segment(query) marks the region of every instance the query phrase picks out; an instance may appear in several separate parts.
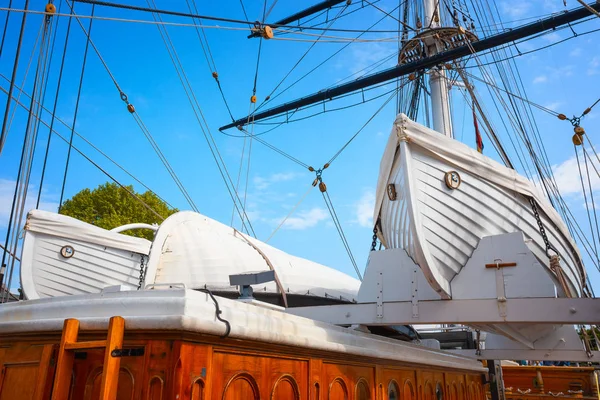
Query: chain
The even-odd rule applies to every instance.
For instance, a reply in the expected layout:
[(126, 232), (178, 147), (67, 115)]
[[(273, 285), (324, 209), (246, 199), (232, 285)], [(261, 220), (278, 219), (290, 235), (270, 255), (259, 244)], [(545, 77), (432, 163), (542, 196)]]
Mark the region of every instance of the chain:
[(379, 223), (379, 220), (378, 220), (373, 229), (373, 234), (372, 238), (371, 251), (375, 251), (378, 237), (377, 239), (377, 231), (378, 233), (377, 227), (377, 223)]
[(531, 205), (532, 210), (537, 222), (539, 229), (541, 235), (545, 245), (546, 250), (546, 255), (550, 258), (549, 250), (553, 250), (554, 252), (558, 254), (557, 250), (551, 245), (549, 241), (542, 221), (539, 215), (536, 202), (533, 198), (528, 198)]
[(139, 281), (138, 285), (137, 290), (141, 290), (145, 277), (145, 255), (141, 255), (140, 264), (140, 270)]

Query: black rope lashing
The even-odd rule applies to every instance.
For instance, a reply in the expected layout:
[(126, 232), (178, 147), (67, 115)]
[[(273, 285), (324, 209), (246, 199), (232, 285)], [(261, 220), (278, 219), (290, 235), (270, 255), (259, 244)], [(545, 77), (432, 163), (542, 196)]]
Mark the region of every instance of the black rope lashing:
[(222, 322), (226, 325), (226, 330), (224, 334), (225, 335), (220, 336), (221, 339), (228, 337), (231, 331), (231, 327), (229, 321), (226, 320), (221, 317), (222, 312), (219, 305), (217, 300), (210, 290), (206, 288), (204, 289), (200, 289), (200, 291), (209, 295), (213, 301), (215, 305), (216, 310), (215, 313), (216, 319)]

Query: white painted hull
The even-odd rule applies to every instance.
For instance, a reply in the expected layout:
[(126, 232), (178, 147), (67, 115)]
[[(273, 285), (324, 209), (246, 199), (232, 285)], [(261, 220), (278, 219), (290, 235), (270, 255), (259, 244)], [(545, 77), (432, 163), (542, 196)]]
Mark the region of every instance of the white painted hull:
[[(550, 271), (548, 259), (545, 253), (545, 246), (528, 198), (521, 190), (512, 190), (495, 182), (489, 172), (497, 172), (512, 177), (516, 174), (483, 155), (469, 149), (463, 144), (437, 134), (441, 145), (453, 146), (453, 151), (462, 152), (464, 157), (453, 163), (451, 151), (446, 155), (424, 146), (416, 135), (431, 135), (435, 133), (409, 120), (404, 116), (400, 116), (388, 146), (397, 144), (396, 151), (386, 151), (388, 158), (393, 154), (393, 162), (387, 162), (387, 169), (380, 171), (376, 214), (381, 224), (380, 238), (387, 248), (403, 248), (422, 269), (431, 286), (444, 298), (452, 298), (451, 282), (464, 266), (483, 237), (521, 231), (528, 241), (528, 246), (555, 281), (559, 297), (564, 295), (554, 273)], [(559, 252), (568, 287), (572, 294), (582, 296), (585, 274), (581, 267), (579, 254), (560, 218), (550, 207), (543, 198), (537, 197), (541, 217), (550, 242)], [(461, 178), (460, 187), (454, 190), (446, 186), (444, 177), (447, 171), (457, 171)], [(390, 183), (396, 186), (397, 199), (393, 202), (384, 191)], [(533, 185), (518, 175), (514, 187), (521, 188), (529, 184), (531, 192), (536, 193)], [(472, 170), (465, 162), (469, 157), (478, 158)], [(399, 140), (394, 141), (404, 128), (409, 134)], [(488, 174), (480, 175), (487, 168)]]

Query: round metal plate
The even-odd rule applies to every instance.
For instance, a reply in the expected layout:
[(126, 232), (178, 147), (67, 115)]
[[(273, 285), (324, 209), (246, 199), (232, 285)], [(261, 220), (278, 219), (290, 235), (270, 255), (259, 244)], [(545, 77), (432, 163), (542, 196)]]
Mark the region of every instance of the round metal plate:
[(449, 171), (447, 172), (446, 172), (444, 180), (447, 187), (452, 190), (456, 189), (460, 186), (461, 182), (461, 178), (458, 172), (456, 171)]
[(60, 251), (61, 256), (65, 258), (71, 258), (75, 253), (75, 251), (73, 247), (69, 245), (65, 245), (67, 246), (63, 246)]

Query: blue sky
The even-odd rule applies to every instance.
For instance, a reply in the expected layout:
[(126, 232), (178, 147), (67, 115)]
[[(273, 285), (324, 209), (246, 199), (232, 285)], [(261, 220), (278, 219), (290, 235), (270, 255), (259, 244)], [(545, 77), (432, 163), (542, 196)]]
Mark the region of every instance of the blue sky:
[[(233, 206), (155, 25), (94, 20), (91, 36), (116, 79), (131, 101), (203, 214), (227, 224), (231, 222)], [(180, 210), (189, 207), (128, 112), (93, 49), (89, 51), (76, 130)], [(380, 158), (395, 116), (394, 101), (390, 102), (323, 175), (359, 267), (363, 270), (371, 243), (371, 215)], [(600, 44), (597, 33), (570, 40), (542, 51), (515, 58), (530, 100), (567, 115), (578, 114), (600, 96)], [(247, 209), (259, 239), (266, 240), (309, 187), (315, 175), (259, 143), (253, 141), (248, 178)], [(320, 167), (356, 132), (383, 103), (385, 97), (357, 107), (329, 113), (278, 128), (260, 137), (309, 165)], [(353, 269), (335, 230), (319, 191), (313, 190), (269, 243), (284, 250), (354, 275)], [(231, 121), (192, 27), (169, 27), (169, 32), (232, 178), (236, 181), (245, 139), (223, 136), (217, 128)], [(258, 39), (246, 39), (247, 31), (211, 29), (205, 30), (227, 100), (236, 119), (247, 115), (255, 74)], [(561, 190), (582, 226), (588, 226), (571, 143), (572, 127), (550, 115), (533, 110)], [(274, 101), (274, 105), (322, 89), (398, 51), (394, 42), (353, 43), (317, 71)], [(257, 82), (259, 104), (311, 45), (307, 42), (264, 40)], [(0, 236), (4, 235), (27, 114), (18, 108), (4, 151), (0, 157)], [(85, 37), (74, 20), (57, 114), (66, 123), (72, 123)], [(43, 194), (43, 208), (56, 209), (68, 147), (54, 136)], [(515, 21), (564, 9), (561, 0), (509, 1), (497, 3), (504, 21)], [(85, 187), (94, 187), (109, 179), (77, 154), (72, 154), (66, 187), (66, 199)], [(337, 43), (318, 43), (283, 84), (283, 88), (344, 45)], [(475, 146), (472, 121), (459, 93), (453, 93), (456, 138)], [(21, 14), (13, 13), (9, 21), (7, 41), (0, 62), (0, 74), (10, 76)], [(43, 17), (29, 14), (17, 82), (21, 82)], [(239, 1), (198, 2), (202, 14), (244, 19)], [(333, 27), (365, 28), (384, 15), (370, 6), (336, 23)], [(74, 144), (125, 184), (133, 184), (139, 192), (144, 190), (76, 136)], [(523, 53), (572, 36), (571, 30), (560, 30), (518, 46)], [(41, 129), (37, 147), (31, 189), (37, 193), (42, 160), (48, 129)], [(278, 2), (267, 20), (277, 20), (310, 3)], [(121, 18), (152, 19), (146, 14), (97, 7), (96, 15)], [(594, 110), (583, 123), (592, 141), (600, 146), (598, 109)], [(243, 1), (250, 20), (260, 19), (263, 3), (256, 0)], [(185, 2), (157, 1), (159, 8), (186, 11)], [(574, 27), (579, 33), (600, 28), (599, 19)], [(51, 69), (50, 94), (55, 90), (59, 63), (56, 59)], [(600, 288), (600, 278), (593, 266), (587, 266), (596, 290)], [(387, 19), (377, 26), (381, 29), (397, 29), (397, 22)], [(68, 19), (61, 19), (57, 36), (63, 39)], [(244, 157), (240, 189), (244, 193), (247, 161)], [(77, 14), (89, 14), (91, 6), (76, 4)], [(382, 0), (377, 6), (390, 10), (397, 2)], [(31, 8), (42, 10), (46, 1), (32, 0)], [(61, 57), (63, 42), (60, 38), (55, 49), (55, 57)], [(497, 158), (485, 137), (486, 154)], [(57, 123), (58, 131), (68, 137), (69, 129)], [(189, 19), (167, 17), (168, 21), (190, 23)], [(24, 85), (31, 92), (33, 71)], [(594, 187), (600, 190), (600, 179), (591, 176)], [(358, 101), (360, 94), (336, 104)], [(142, 0), (129, 0), (129, 4), (146, 5)], [(53, 96), (47, 96), (45, 105), (51, 108)], [(23, 1), (13, 1), (13, 7), (21, 8)], [(395, 56), (381, 68), (395, 64)], [(576, 7), (576, 1), (568, 1), (568, 7)], [(268, 129), (257, 125), (255, 133)], [(1, 11), (0, 20), (3, 24), (6, 13)], [(498, 125), (501, 117), (491, 116)], [(87, 29), (90, 20), (82, 20)]]

